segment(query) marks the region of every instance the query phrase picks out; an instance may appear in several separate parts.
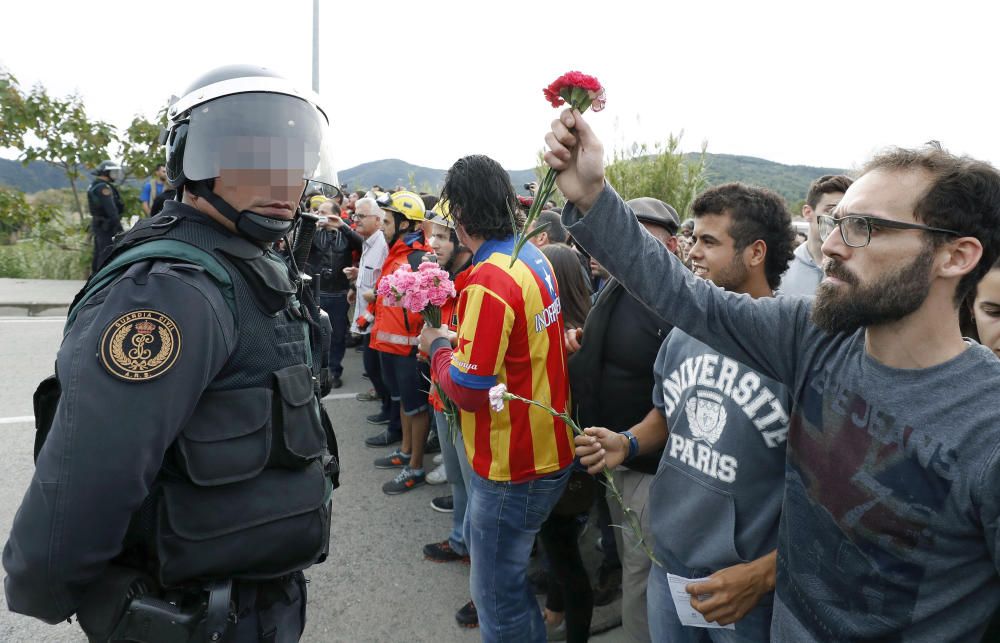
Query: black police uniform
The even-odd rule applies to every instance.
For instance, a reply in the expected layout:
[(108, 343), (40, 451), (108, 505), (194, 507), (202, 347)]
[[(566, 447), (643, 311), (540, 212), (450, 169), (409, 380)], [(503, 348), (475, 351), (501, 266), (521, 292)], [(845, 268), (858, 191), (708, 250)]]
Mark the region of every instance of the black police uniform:
[[(184, 203), (169, 201), (159, 216), (142, 221), (119, 239), (103, 269), (90, 280), (72, 307), (54, 376), (36, 393), (36, 417), (41, 420), (36, 470), (14, 522), (3, 556), (8, 608), (55, 624), (78, 611), (85, 630), (87, 601), (105, 610), (117, 597), (95, 597), (110, 566), (147, 573), (160, 596), (184, 605), (204, 599), (203, 588), (219, 581), (234, 580), (226, 641), (296, 641), (304, 628), (305, 586), (301, 570), (326, 558), (329, 542), (330, 494), (336, 483), (336, 445), (329, 422), (319, 404), (313, 364), (319, 351), (311, 337), (315, 312), (298, 301), (288, 267), (271, 252), (234, 234)], [(46, 437), (46, 401), (60, 392)]]
[(363, 238), (345, 224), (337, 230), (317, 229), (312, 242), (312, 249), (306, 271), (319, 279), (320, 303), (329, 316), (331, 324), (331, 338), (328, 364), (332, 376), (339, 379), (343, 372), (342, 362), (345, 354), (348, 329), (349, 304), (346, 296), (351, 284), (342, 270), (352, 265), (352, 251), (362, 249)]
[(94, 251), (92, 261), (92, 272), (96, 272), (111, 247), (113, 236), (123, 231), (121, 217), (124, 212), (124, 203), (116, 186), (111, 182), (98, 177), (90, 185), (87, 192), (88, 206), (92, 218), (91, 227), (94, 243)]

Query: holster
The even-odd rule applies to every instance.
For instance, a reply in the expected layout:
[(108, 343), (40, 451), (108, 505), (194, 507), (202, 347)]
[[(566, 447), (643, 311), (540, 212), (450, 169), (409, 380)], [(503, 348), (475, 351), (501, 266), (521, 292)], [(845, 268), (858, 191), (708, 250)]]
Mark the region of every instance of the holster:
[(139, 570), (118, 566), (111, 566), (106, 574), (88, 590), (87, 597), (77, 612), (79, 622), (91, 643), (133, 642), (138, 643), (188, 643), (221, 641), (233, 616), (232, 581), (218, 581), (193, 594), (194, 598), (169, 602), (161, 598), (153, 580)]

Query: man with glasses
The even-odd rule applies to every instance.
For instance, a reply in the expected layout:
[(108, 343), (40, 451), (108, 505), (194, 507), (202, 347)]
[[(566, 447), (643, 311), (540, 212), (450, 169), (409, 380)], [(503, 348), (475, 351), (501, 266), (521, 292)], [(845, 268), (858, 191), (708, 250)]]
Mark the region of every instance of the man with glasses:
[(812, 182), (807, 193), (806, 202), (802, 207), (801, 213), (809, 227), (806, 241), (797, 247), (780, 284), (779, 290), (780, 294), (812, 296), (823, 277), (822, 265), (823, 257), (821, 248), (822, 242), (817, 226), (816, 216), (830, 214), (836, 207), (853, 180), (845, 175), (824, 175)]
[[(546, 161), (560, 173), (557, 184), (570, 202), (563, 214), (574, 237), (633, 293), (667, 321), (717, 350), (787, 385), (794, 396), (788, 436), (785, 495), (779, 528), (776, 593), (771, 636), (781, 641), (872, 640), (925, 641), (978, 640), (1000, 601), (1000, 414), (990, 400), (1000, 384), (1000, 362), (984, 347), (963, 340), (959, 327), (958, 305), (1000, 255), (1000, 174), (987, 163), (950, 155), (934, 144), (916, 150), (894, 149), (874, 157), (845, 194), (831, 220), (821, 217), (825, 275), (814, 299), (786, 297), (755, 299), (724, 292), (689, 273), (639, 226), (631, 212), (604, 179), (602, 145), (578, 113), (565, 111), (548, 132)], [(712, 376), (709, 364), (698, 375)], [(688, 586), (698, 595), (703, 584)], [(696, 608), (706, 600), (692, 598)]]
[(374, 196), (366, 196), (355, 202), (355, 212), (352, 218), (355, 223), (355, 231), (364, 239), (358, 268), (351, 267), (346, 270), (349, 278), (354, 281), (357, 300), (356, 317), (351, 326), (351, 332), (362, 337), (364, 367), (374, 390), (357, 395), (360, 401), (381, 401), (381, 412), (367, 417), (371, 424), (388, 424), (390, 400), (382, 378), (378, 353), (370, 348), (370, 332), (374, 316), (375, 286), (381, 274), (381, 268), (388, 254), (388, 248), (385, 237), (381, 234), (383, 213), (376, 203)]

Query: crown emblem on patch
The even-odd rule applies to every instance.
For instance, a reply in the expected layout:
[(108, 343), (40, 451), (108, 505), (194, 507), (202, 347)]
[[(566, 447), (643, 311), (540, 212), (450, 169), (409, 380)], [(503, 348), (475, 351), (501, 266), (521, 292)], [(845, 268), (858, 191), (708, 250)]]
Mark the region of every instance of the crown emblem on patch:
[(110, 374), (125, 381), (147, 381), (161, 376), (174, 366), (180, 353), (181, 341), (180, 331), (176, 324), (169, 316), (154, 310), (138, 310), (124, 314), (107, 326), (101, 336), (98, 353), (101, 363)]

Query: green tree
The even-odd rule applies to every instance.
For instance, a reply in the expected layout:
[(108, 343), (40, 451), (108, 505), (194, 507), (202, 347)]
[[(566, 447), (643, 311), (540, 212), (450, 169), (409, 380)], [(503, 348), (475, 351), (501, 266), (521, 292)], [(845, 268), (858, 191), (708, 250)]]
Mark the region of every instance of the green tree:
[(75, 94), (62, 98), (52, 97), (41, 84), (35, 85), (30, 92), (24, 92), (15, 77), (5, 70), (0, 70), (0, 129), (0, 147), (10, 147), (20, 152), (20, 160), (26, 165), (32, 161), (39, 160), (61, 168), (66, 175), (72, 190), (76, 211), (82, 215), (83, 210), (76, 184), (81, 175), (81, 167), (94, 167), (108, 157), (108, 147), (118, 139), (114, 127), (106, 122), (89, 119), (81, 97)]
[(679, 148), (682, 135), (670, 135), (665, 143), (655, 143), (651, 149), (645, 144), (635, 144), (625, 149), (615, 149), (605, 169), (607, 180), (625, 200), (642, 197), (653, 197), (672, 205), (682, 217), (686, 218), (694, 197), (707, 185), (706, 166), (706, 155), (707, 143), (703, 143), (700, 154), (692, 158), (686, 158)]
[(167, 125), (167, 111), (165, 106), (158, 114), (155, 121), (151, 121), (140, 115), (136, 115), (129, 126), (124, 132), (120, 139), (120, 156), (126, 177), (141, 179), (151, 176), (156, 166), (165, 162), (163, 150), (159, 142), (160, 133)]
[(16, 240), (20, 233), (36, 228), (42, 229), (46, 228), (58, 220), (61, 214), (60, 208), (49, 203), (31, 203), (23, 192), (10, 188), (0, 186), (0, 233), (5, 241)]

